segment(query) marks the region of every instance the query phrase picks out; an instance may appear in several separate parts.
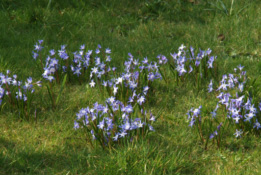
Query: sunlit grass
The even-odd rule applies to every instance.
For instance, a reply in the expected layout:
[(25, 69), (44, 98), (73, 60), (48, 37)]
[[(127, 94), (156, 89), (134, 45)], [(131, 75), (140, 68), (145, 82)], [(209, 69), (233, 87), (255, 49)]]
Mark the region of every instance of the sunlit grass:
[[(210, 47), (213, 51), (213, 55), (218, 55), (219, 75), (230, 72), (239, 64), (244, 65), (248, 75), (254, 78), (260, 76), (260, 30), (260, 18), (261, 6), (259, 1), (234, 1), (232, 13), (230, 13), (231, 0), (224, 0), (225, 5), (229, 9), (227, 14), (205, 2), (193, 3), (186, 1), (138, 1), (134, 3), (130, 1), (122, 1), (109, 3), (104, 1), (86, 3), (82, 1), (25, 1), (5, 0), (0, 2), (0, 69), (2, 73), (9, 69), (25, 80), (28, 76), (42, 76), (36, 71), (32, 56), (33, 46), (38, 39), (44, 39), (47, 52), (51, 49), (59, 49), (61, 44), (66, 44), (69, 51), (76, 51), (82, 43), (88, 48), (94, 48), (99, 44), (112, 49), (112, 65), (118, 67), (119, 71), (123, 70), (123, 63), (127, 59), (129, 51), (136, 58), (143, 59), (146, 55), (151, 60), (156, 60), (157, 54), (163, 54), (169, 57), (182, 44), (205, 50)], [(256, 174), (260, 173), (261, 164), (260, 149), (261, 144), (259, 135), (253, 135), (247, 134), (243, 139), (236, 139), (232, 136), (226, 136), (223, 145), (219, 150), (213, 143), (206, 152), (203, 146), (189, 128), (186, 113), (192, 107), (202, 104), (214, 107), (215, 103), (208, 101), (213, 97), (203, 91), (196, 92), (190, 83), (185, 83), (181, 86), (176, 86), (171, 80), (167, 85), (162, 81), (155, 84), (155, 94), (150, 100), (149, 104), (153, 113), (161, 115), (154, 127), (156, 132), (150, 133), (146, 139), (125, 147), (120, 145), (109, 151), (102, 151), (102, 149), (92, 149), (84, 136), (73, 129), (74, 116), (81, 108), (90, 106), (97, 101), (101, 103), (101, 95), (98, 90), (87, 88), (87, 82), (80, 85), (67, 85), (62, 94), (58, 107), (54, 111), (50, 106), (46, 91), (42, 91), (43, 96), (36, 97), (37, 109), (37, 120), (23, 121), (15, 114), (8, 111), (3, 111), (0, 118), (0, 174)], [(220, 39), (221, 34), (226, 38)]]

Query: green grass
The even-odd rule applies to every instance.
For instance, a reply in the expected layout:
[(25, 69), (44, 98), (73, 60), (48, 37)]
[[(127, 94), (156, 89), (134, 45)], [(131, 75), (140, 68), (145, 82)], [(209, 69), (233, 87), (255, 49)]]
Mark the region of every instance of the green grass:
[[(215, 0), (211, 0), (216, 6), (210, 4), (203, 0), (199, 0), (194, 3), (183, 0), (172, 1), (168, 0), (132, 1), (123, 0), (119, 1), (82, 1), (74, 0), (70, 1), (54, 0), (1, 0), (0, 5), (0, 72), (9, 69), (25, 79), (28, 76), (39, 77), (34, 64), (31, 52), (35, 43), (39, 39), (43, 39), (46, 50), (53, 49), (59, 49), (61, 44), (66, 44), (68, 49), (72, 52), (78, 50), (81, 44), (85, 44), (90, 49), (95, 49), (98, 44), (112, 49), (113, 64), (122, 70), (124, 61), (130, 52), (137, 58), (141, 59), (146, 56), (151, 60), (155, 59), (158, 54), (164, 54), (169, 58), (169, 52), (173, 53), (182, 44), (203, 49), (211, 48), (218, 59), (220, 74), (231, 72), (236, 65), (241, 64), (245, 66), (248, 74), (254, 78), (261, 76), (261, 63), (259, 62), (261, 54), (261, 2), (256, 0), (235, 1), (231, 9), (231, 0), (223, 0), (225, 7), (220, 6)], [(104, 151), (100, 148), (92, 149), (86, 140), (85, 136), (73, 129), (73, 122), (79, 109), (90, 106), (97, 101), (101, 102), (100, 92), (88, 89), (83, 85), (66, 86), (60, 104), (54, 112), (43, 102), (48, 98), (46, 91), (42, 92), (43, 96), (36, 99), (37, 109), (37, 121), (20, 121), (16, 114), (8, 111), (2, 111), (0, 118), (0, 174), (230, 174), (261, 174), (261, 143), (259, 135), (247, 135), (241, 139), (236, 139), (231, 135), (225, 137), (222, 147), (218, 149), (215, 145), (211, 145), (207, 151), (190, 129), (186, 120), (186, 113), (191, 107), (209, 103), (210, 97), (203, 92), (196, 93), (189, 83), (178, 87), (158, 81), (155, 87), (156, 92), (150, 105), (154, 113), (161, 113), (155, 127), (156, 131), (134, 145), (120, 146), (110, 150)], [(222, 34), (226, 37), (222, 42), (217, 37)]]

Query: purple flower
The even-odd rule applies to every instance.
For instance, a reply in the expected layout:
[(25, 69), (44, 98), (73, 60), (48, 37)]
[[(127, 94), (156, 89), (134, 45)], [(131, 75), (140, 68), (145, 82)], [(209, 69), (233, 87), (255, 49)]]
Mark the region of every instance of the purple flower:
[(79, 77), (80, 73), (81, 74), (80, 70), (81, 72), (81, 68), (76, 68), (73, 74), (75, 74)]
[(189, 64), (190, 69), (188, 73), (191, 73), (193, 70), (192, 66), (190, 65)]
[(127, 105), (125, 108), (125, 112), (130, 113), (134, 112), (133, 111), (133, 107), (131, 105)]
[(109, 62), (111, 61), (111, 58), (108, 54), (106, 57), (106, 60), (104, 61)]
[(166, 64), (168, 60), (166, 57), (167, 56), (162, 55), (158, 55), (157, 58), (159, 59), (158, 62), (160, 64)]
[(79, 123), (76, 121), (74, 121), (74, 128), (75, 130), (79, 128)]
[(237, 115), (233, 118), (235, 121), (235, 123), (239, 123), (240, 117), (241, 116)]
[(105, 51), (105, 53), (110, 54), (111, 52), (111, 51), (108, 47)]
[(192, 127), (193, 127), (193, 126), (195, 122), (195, 118), (193, 117), (192, 116), (190, 123), (189, 121), (189, 126)]
[(149, 126), (149, 130), (151, 131), (155, 131), (153, 127), (150, 125)]
[(123, 131), (118, 135), (121, 137), (121, 138), (126, 136), (127, 134), (125, 130)]
[(244, 86), (243, 82), (242, 84), (241, 82), (238, 86), (239, 91), (242, 92), (243, 92)]
[(215, 118), (217, 114), (216, 115), (216, 110), (215, 110), (211, 112), (212, 118)]
[(107, 101), (108, 103), (113, 104), (115, 101), (115, 97), (112, 96), (108, 98)]
[(258, 131), (259, 128), (261, 128), (261, 126), (257, 119), (256, 118), (256, 122), (254, 124), (254, 129), (255, 127)]
[(208, 68), (213, 68), (213, 63), (215, 58), (213, 57), (215, 56), (211, 56), (209, 60), (208, 61)]
[(80, 50), (84, 50), (85, 49), (85, 45), (84, 44), (80, 46)]
[(137, 101), (141, 106), (145, 101), (145, 100), (144, 96), (141, 96)]
[(146, 56), (142, 62), (144, 64), (148, 64), (148, 58)]
[(114, 97), (117, 93), (118, 89), (118, 87), (114, 85), (113, 90)]
[(38, 40), (39, 44), (42, 44), (43, 42), (43, 40)]
[(38, 53), (33, 52), (32, 51), (34, 60), (36, 60), (39, 55)]
[(98, 54), (100, 53), (100, 50), (98, 49), (96, 49), (95, 53)]
[(99, 129), (103, 129), (105, 125), (104, 120), (103, 120), (100, 122), (99, 123), (97, 126)]
[(216, 90), (222, 90), (220, 89), (225, 90), (227, 90), (227, 86), (229, 85), (225, 84), (225, 82), (222, 82), (218, 89)]
[(244, 66), (239, 65), (238, 68), (241, 72), (242, 71), (244, 67)]
[(220, 130), (220, 129), (223, 124), (222, 121), (217, 127), (218, 130)]
[(92, 88), (93, 86), (94, 88), (95, 84), (94, 80), (90, 80), (92, 81), (89, 83)]
[(255, 107), (254, 108), (254, 104), (250, 106), (249, 111), (252, 113), (256, 113), (257, 111)]
[(131, 126), (129, 122), (127, 120), (126, 123), (123, 124), (122, 128), (127, 131), (128, 130), (130, 130)]
[(122, 84), (123, 80), (123, 78), (122, 77), (118, 77), (116, 80), (115, 84), (117, 85), (118, 84)]
[(212, 92), (213, 90), (213, 82), (214, 81), (210, 80), (210, 83), (208, 87), (208, 92)]
[(153, 81), (155, 78), (155, 76), (153, 72), (150, 72), (148, 75), (148, 80)]
[(240, 137), (243, 132), (241, 131), (243, 130), (237, 130), (236, 128), (236, 132), (234, 134), (236, 138)]
[(182, 44), (179, 48), (179, 50), (183, 51), (183, 50), (187, 47)]
[(45, 76), (44, 78), (51, 82), (55, 79), (53, 76)]
[(199, 106), (199, 108), (196, 108), (193, 112), (193, 116), (199, 116), (201, 111), (202, 106)]
[(55, 55), (55, 50), (53, 49), (49, 51), (50, 55), (51, 56)]
[(200, 64), (200, 60), (197, 59), (195, 62), (195, 66), (199, 66)]
[(179, 76), (182, 76), (184, 72), (185, 74), (187, 72), (184, 66), (185, 66), (183, 63), (182, 65), (178, 65), (176, 69), (179, 73)]
[(119, 136), (118, 132), (113, 138), (113, 141), (117, 141)]
[(36, 44), (34, 45), (35, 49), (33, 49), (37, 51), (37, 52), (41, 51), (43, 47), (39, 44)]
[(91, 130), (91, 134), (94, 141), (96, 138), (93, 130)]

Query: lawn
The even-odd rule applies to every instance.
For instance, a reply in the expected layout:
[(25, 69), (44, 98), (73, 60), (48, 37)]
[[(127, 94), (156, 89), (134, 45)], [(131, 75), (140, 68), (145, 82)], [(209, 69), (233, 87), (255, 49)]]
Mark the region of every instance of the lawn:
[[(20, 102), (14, 103), (6, 94), (0, 107), (0, 174), (139, 174), (261, 174), (261, 149), (260, 130), (253, 129), (254, 120), (244, 125), (243, 117), (239, 127), (233, 119), (229, 120), (233, 125), (225, 125), (225, 109), (217, 115), (223, 116), (223, 126), (222, 139), (208, 139), (207, 133), (202, 140), (198, 125), (191, 128), (187, 113), (192, 107), (197, 108), (202, 105), (202, 116), (206, 118), (201, 122), (208, 121), (207, 115), (214, 109), (217, 103), (218, 87), (223, 75), (233, 73), (239, 64), (243, 66), (248, 78), (243, 93), (246, 101), (248, 96), (253, 103), (258, 105), (261, 99), (261, 61), (261, 1), (257, 0), (236, 1), (232, 0), (150, 0), (144, 1), (118, 0), (112, 1), (98, 0), (0, 0), (0, 71), (5, 75), (10, 70), (10, 76), (16, 74), (19, 80), (26, 82), (28, 77), (32, 77), (34, 81), (42, 80), (42, 86), (35, 89), (30, 111), (28, 103)], [(148, 109), (146, 114), (140, 111), (138, 115), (149, 115), (149, 110), (157, 117), (153, 125), (155, 132), (149, 132), (143, 137), (131, 137), (134, 141), (121, 141), (103, 145), (96, 140), (89, 139), (91, 135), (81, 129), (75, 129), (75, 123), (77, 115), (82, 108), (92, 107), (95, 102), (105, 105), (104, 101), (112, 95), (112, 91), (101, 89), (99, 78), (94, 79), (95, 87), (91, 87), (90, 71), (83, 72), (79, 77), (70, 71), (57, 73), (51, 84), (42, 75), (43, 68), (40, 59), (45, 59), (52, 48), (57, 52), (61, 49), (61, 45), (66, 45), (66, 50), (71, 60), (82, 45), (86, 45), (84, 51), (95, 50), (101, 45), (101, 52), (105, 55), (104, 49), (110, 48), (111, 62), (106, 62), (106, 66), (117, 68), (110, 76), (119, 78), (126, 69), (126, 62), (131, 55), (140, 61), (147, 57), (149, 61), (157, 62), (159, 55), (165, 55), (167, 59), (172, 60), (171, 54), (178, 51), (183, 43), (187, 50), (192, 46), (197, 54), (201, 50), (207, 51), (209, 47), (212, 51), (211, 55), (216, 57), (213, 70), (193, 67), (195, 72), (182, 76), (178, 75), (177, 71), (166, 64), (159, 67), (162, 77), (149, 83), (148, 99), (144, 105), (136, 103), (141, 109)], [(116, 98), (126, 101), (128, 90), (121, 85)], [(35, 61), (32, 51), (36, 52), (35, 48), (36, 42), (40, 45), (38, 40), (43, 40), (40, 56)], [(208, 90), (210, 79), (214, 81), (214, 91), (210, 94)], [(235, 137), (236, 128), (245, 130), (240, 137)], [(260, 109), (256, 106), (257, 112), (255, 117), (261, 122)], [(1, 87), (6, 88), (5, 83), (1, 79)], [(149, 82), (144, 75), (145, 79), (139, 82)], [(142, 91), (143, 86), (138, 84), (142, 87), (136, 91)], [(202, 132), (209, 132), (204, 127)], [(65, 60), (64, 65), (70, 66)], [(231, 90), (232, 94), (237, 90)], [(143, 135), (138, 132), (132, 133)]]

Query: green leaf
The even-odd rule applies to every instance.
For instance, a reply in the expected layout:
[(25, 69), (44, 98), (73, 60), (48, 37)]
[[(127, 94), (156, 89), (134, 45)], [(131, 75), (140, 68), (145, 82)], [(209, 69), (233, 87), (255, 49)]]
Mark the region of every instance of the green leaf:
[(59, 93), (57, 98), (56, 99), (56, 103), (55, 104), (57, 105), (61, 96), (63, 90), (66, 82), (67, 76), (67, 74), (66, 74), (63, 79), (63, 80)]
[(165, 82), (166, 83), (167, 83), (166, 79), (164, 75), (160, 69), (161, 68), (158, 69)]
[(54, 106), (53, 98), (52, 95), (49, 85), (46, 85), (48, 92), (49, 97), (52, 103), (52, 106)]

